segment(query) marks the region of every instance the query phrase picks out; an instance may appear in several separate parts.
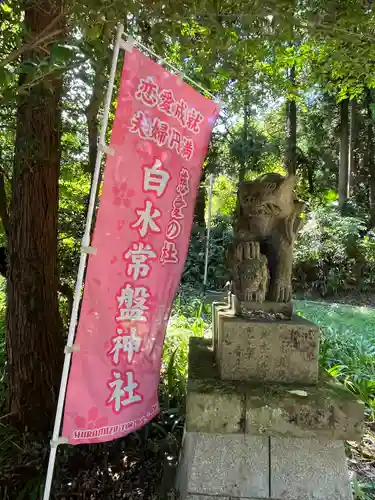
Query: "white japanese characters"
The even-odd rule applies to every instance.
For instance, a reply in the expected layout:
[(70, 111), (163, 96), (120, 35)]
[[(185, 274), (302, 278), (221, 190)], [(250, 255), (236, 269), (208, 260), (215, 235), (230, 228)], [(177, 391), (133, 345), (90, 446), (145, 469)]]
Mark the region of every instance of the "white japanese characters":
[(145, 105), (149, 107), (156, 107), (161, 111), (170, 117), (174, 117), (179, 122), (181, 126), (196, 134), (200, 134), (200, 124), (204, 121), (204, 117), (199, 111), (194, 108), (189, 108), (185, 100), (184, 99), (176, 100), (171, 89), (163, 89), (159, 91), (159, 87), (154, 81), (152, 76), (148, 76), (147, 78), (141, 79), (135, 94), (136, 99), (140, 101)]
[(112, 338), (113, 347), (108, 353), (112, 358), (113, 362), (116, 366), (120, 361), (120, 354), (122, 353), (127, 355), (127, 359), (128, 363), (132, 362), (134, 353), (139, 353), (140, 349), (141, 342), (141, 338), (137, 336), (137, 330), (135, 327), (131, 327), (126, 335), (122, 328), (117, 328), (117, 336)]
[(175, 242), (165, 241), (162, 248), (161, 252), (160, 261), (163, 265), (167, 263), (173, 263), (175, 264), (179, 262), (178, 250), (177, 249)]
[(128, 276), (130, 276), (135, 280), (141, 277), (147, 277), (150, 271), (150, 265), (149, 260), (156, 259), (156, 254), (152, 249), (151, 245), (140, 242), (138, 243), (134, 242), (130, 248), (125, 252), (124, 256), (124, 260), (128, 261), (129, 263), (126, 271)]
[[(187, 103), (182, 97), (177, 101), (171, 89), (159, 89), (152, 76), (148, 77), (140, 80), (135, 96), (136, 99), (141, 102), (148, 108), (156, 108), (170, 118), (173, 118), (180, 127), (186, 130), (194, 135), (198, 135), (201, 131), (200, 126), (204, 120), (202, 113), (194, 108), (189, 108)], [(190, 137), (185, 136), (175, 127), (157, 117), (151, 118), (143, 111), (138, 110), (131, 118), (129, 129), (131, 133), (138, 134), (141, 139), (153, 141), (160, 147), (166, 146), (185, 160), (189, 161), (193, 157), (195, 148), (194, 140)]]
[(141, 286), (133, 288), (130, 284), (126, 284), (126, 286), (121, 289), (121, 295), (116, 296), (120, 315), (116, 317), (116, 321), (129, 321), (127, 320), (145, 322), (147, 321), (146, 311), (150, 310), (146, 300), (150, 297), (150, 294), (147, 287)]
[(147, 200), (146, 204), (144, 209), (136, 209), (136, 213), (137, 213), (139, 217), (137, 221), (132, 224), (131, 227), (138, 228), (139, 233), (141, 237), (144, 237), (149, 231), (159, 233), (161, 230), (154, 220), (161, 216), (161, 212), (156, 208), (154, 208), (151, 201)]
[[(190, 192), (190, 173), (185, 167), (180, 168), (176, 193), (170, 212), (170, 219), (165, 230), (163, 245), (155, 250), (148, 237), (162, 233), (163, 213), (157, 203), (165, 194), (171, 181), (171, 173), (160, 158), (155, 158), (152, 163), (143, 166), (142, 190), (145, 199), (134, 209), (134, 218), (129, 219), (129, 227), (137, 237), (124, 252), (125, 272), (129, 282), (124, 283), (116, 295), (116, 311), (114, 317), (117, 332), (111, 338), (106, 353), (112, 366), (111, 379), (107, 381), (109, 395), (106, 403), (116, 413), (133, 404), (143, 401), (142, 388), (135, 378), (134, 371), (142, 351), (143, 336), (148, 330), (154, 304), (152, 294), (144, 281), (152, 271), (153, 263), (159, 259), (162, 265), (180, 263), (180, 258), (177, 243), (183, 231), (183, 222)], [(193, 158), (195, 150), (194, 135), (201, 133), (200, 126), (205, 118), (196, 108), (190, 108), (184, 99), (176, 99), (172, 89), (161, 89), (152, 76), (140, 79), (134, 98), (146, 107), (137, 111), (130, 118), (129, 131), (144, 140), (151, 141), (161, 148), (167, 148), (188, 162)], [(165, 120), (153, 115), (151, 109), (159, 110), (165, 116)]]
[(173, 201), (171, 215), (171, 219), (168, 224), (166, 234), (166, 240), (163, 245), (160, 256), (160, 261), (163, 265), (169, 263), (173, 263), (175, 264), (179, 262), (178, 250), (175, 241), (182, 231), (181, 222), (184, 218), (183, 209), (187, 207), (187, 203), (185, 197), (190, 193), (190, 175), (187, 169), (183, 167), (180, 171), (179, 178), (179, 182), (176, 188), (177, 195)]
[(144, 192), (155, 192), (158, 198), (163, 195), (167, 187), (167, 185), (170, 179), (170, 174), (167, 170), (163, 169), (162, 162), (157, 158), (151, 167), (144, 166), (144, 173), (143, 188)]
[(193, 139), (182, 135), (180, 131), (174, 127), (156, 117), (152, 120), (142, 111), (138, 111), (131, 117), (129, 129), (130, 132), (138, 135), (141, 139), (153, 141), (160, 147), (166, 146), (170, 149), (176, 151), (179, 156), (188, 161), (193, 157), (195, 146)]
[(136, 388), (137, 390), (139, 384), (134, 379), (133, 371), (127, 371), (124, 375), (118, 371), (112, 371), (112, 380), (107, 383), (112, 392), (107, 402), (108, 405), (112, 405), (113, 410), (115, 413), (119, 413), (123, 407), (129, 406), (131, 404), (138, 403), (142, 401), (141, 395), (135, 393)]

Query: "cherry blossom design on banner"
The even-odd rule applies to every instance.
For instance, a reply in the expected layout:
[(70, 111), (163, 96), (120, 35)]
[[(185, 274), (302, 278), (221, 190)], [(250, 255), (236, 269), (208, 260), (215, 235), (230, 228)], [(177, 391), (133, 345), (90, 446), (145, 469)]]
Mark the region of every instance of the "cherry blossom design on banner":
[(63, 435), (72, 444), (109, 441), (135, 431), (151, 420), (159, 411), (157, 395), (164, 337), (173, 299), (178, 287), (187, 253), (193, 217), (195, 201), (203, 164), (214, 124), (219, 112), (219, 105), (204, 97), (180, 79), (133, 48), (131, 52), (126, 53), (110, 146), (116, 154), (107, 157), (103, 186), (92, 244), (97, 254), (89, 256), (84, 292), (75, 342), (81, 349), (73, 352), (64, 412)]

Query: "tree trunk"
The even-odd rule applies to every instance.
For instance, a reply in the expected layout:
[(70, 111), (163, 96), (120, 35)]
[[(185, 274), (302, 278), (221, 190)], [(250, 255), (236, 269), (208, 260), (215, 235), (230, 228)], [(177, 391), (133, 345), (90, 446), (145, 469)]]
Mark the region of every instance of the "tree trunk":
[(350, 103), (350, 126), (349, 149), (349, 197), (352, 196), (355, 187), (355, 183), (358, 170), (358, 153), (357, 149), (358, 135), (358, 119), (357, 102), (353, 99)]
[(0, 168), (0, 217), (3, 227), (6, 238), (10, 237), (9, 236), (10, 224), (9, 212), (8, 211), (6, 191), (5, 178), (4, 172)]
[(370, 183), (370, 224), (373, 229), (375, 226), (375, 170), (374, 147), (374, 137), (373, 120), (371, 108), (372, 102), (372, 95), (371, 90), (367, 88), (366, 91), (366, 103), (367, 125), (367, 149), (365, 157), (367, 165), (365, 165), (367, 171), (369, 175)]
[(89, 157), (88, 170), (93, 177), (97, 154), (97, 146), (99, 135), (99, 129), (98, 116), (99, 110), (104, 100), (106, 87), (105, 88), (106, 77), (107, 61), (102, 59), (102, 60), (97, 61), (97, 65), (95, 71), (94, 81), (92, 93), (89, 104), (86, 111), (86, 115), (88, 131), (89, 147)]
[(93, 82), (92, 92), (89, 103), (86, 110), (86, 115), (88, 131), (89, 149), (89, 156), (88, 171), (93, 175), (95, 167), (97, 152), (97, 146), (99, 135), (99, 110), (104, 102), (106, 91), (107, 71), (111, 61), (112, 53), (108, 49), (114, 24), (107, 22), (103, 29), (101, 37), (101, 48), (96, 50), (92, 61), (95, 72)]
[[(286, 152), (286, 159), (285, 161), (288, 174), (292, 175), (296, 175), (297, 155), (297, 112), (296, 103), (295, 99), (289, 99), (286, 104), (287, 137)], [(295, 85), (295, 67), (292, 67), (290, 71), (289, 78), (290, 81), (293, 86)]]
[(206, 224), (205, 221), (206, 194), (205, 182), (206, 178), (206, 172), (204, 168), (201, 176), (196, 199), (194, 217), (194, 223), (204, 228)]
[[(60, 130), (61, 120), (59, 106), (62, 88), (61, 76), (53, 75), (20, 96), (18, 105), (16, 139), (12, 191), (11, 220), (9, 238), (9, 268), (7, 324), (7, 350), (9, 377), (9, 395), (10, 411), (19, 427), (27, 426), (32, 433), (46, 432), (52, 427), (57, 398), (63, 355), (63, 341), (60, 329), (60, 321), (58, 304), (57, 226), (59, 169), (60, 163)], [(61, 0), (41, 0), (36, 3), (26, 3), (24, 20), (27, 36), (34, 37), (49, 27), (50, 23), (61, 13), (62, 5)], [(36, 50), (25, 55), (31, 58), (44, 57), (44, 53)], [(25, 75), (20, 76), (20, 85), (25, 79)], [(58, 27), (63, 28), (61, 20)]]
[(242, 159), (241, 164), (239, 175), (239, 183), (244, 181), (247, 169), (248, 151), (248, 130), (249, 108), (249, 97), (247, 91), (244, 98), (243, 114), (244, 113), (243, 137)]
[(308, 190), (310, 195), (312, 195), (315, 193), (314, 180), (314, 171), (313, 167), (310, 162), (307, 162), (306, 165), (307, 174), (308, 186)]
[(338, 184), (339, 198), (339, 207), (342, 213), (348, 198), (349, 182), (349, 99), (343, 99), (340, 104), (340, 117), (341, 121), (340, 126), (340, 148), (339, 171), (339, 180)]

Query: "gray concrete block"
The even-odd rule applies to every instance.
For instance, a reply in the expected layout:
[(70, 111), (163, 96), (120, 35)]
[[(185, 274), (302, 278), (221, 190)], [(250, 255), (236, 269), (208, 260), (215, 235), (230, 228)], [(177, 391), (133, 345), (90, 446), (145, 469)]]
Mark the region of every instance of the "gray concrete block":
[(220, 496), (214, 495), (205, 495), (193, 494), (189, 494), (188, 496), (187, 494), (186, 500), (231, 500), (231, 497), (218, 495)]
[[(218, 495), (220, 496), (214, 495), (205, 495), (191, 494), (193, 495), (188, 495), (185, 500), (239, 500), (239, 497), (234, 497), (224, 496)], [(244, 498), (244, 500), (259, 500), (259, 498), (253, 498)], [(180, 499), (178, 500), (182, 500), (184, 499)]]
[(193, 460), (198, 433), (184, 432), (182, 446), (180, 455), (179, 464), (177, 471), (176, 478), (176, 489), (178, 492), (181, 499), (187, 498), (188, 490), (188, 483), (191, 472), (192, 460)]
[(353, 500), (348, 476), (347, 464), (342, 441), (320, 441), (313, 439), (304, 440), (291, 438), (271, 438), (271, 462), (270, 466), (271, 474), (271, 498), (286, 500)]
[[(190, 459), (181, 463), (180, 468), (191, 462), (185, 473), (180, 472), (180, 476), (187, 476), (187, 482), (186, 495), (216, 495), (246, 498), (269, 498), (269, 442), (268, 438), (239, 435), (221, 435), (201, 433), (196, 433), (194, 445), (185, 455), (189, 455)], [(184, 495), (184, 491), (179, 488), (180, 494)]]
[(246, 433), (285, 437), (314, 438), (336, 440), (360, 440), (363, 434), (364, 414), (364, 403), (359, 400), (348, 390), (332, 378), (322, 374), (322, 378), (316, 386), (288, 386), (275, 384), (271, 387), (264, 386), (262, 390), (257, 389), (248, 389), (246, 395)]
[(223, 302), (227, 304), (229, 300), (229, 294), (228, 290), (224, 290), (218, 291), (207, 290), (205, 293), (204, 299), (204, 303), (208, 305), (210, 305), (214, 302)]
[(218, 340), (219, 336), (218, 327), (218, 315), (220, 311), (223, 312), (227, 312), (231, 311), (231, 306), (229, 303), (229, 299), (228, 301), (218, 302), (214, 302), (213, 301), (211, 310), (212, 312), (212, 330), (213, 342), (214, 352), (216, 352), (218, 348)]
[(227, 393), (219, 391), (208, 393), (190, 390), (187, 394), (186, 409), (186, 419), (188, 423), (187, 430), (199, 430), (199, 432), (216, 433), (227, 434), (244, 432), (244, 395), (235, 392)]
[(256, 380), (264, 382), (303, 383), (316, 383), (318, 378), (319, 329), (316, 325), (302, 318), (294, 316), (289, 320), (272, 321), (249, 319), (235, 315), (230, 311), (218, 311), (217, 330), (217, 352), (216, 357), (219, 369), (220, 377), (224, 380)]
[(201, 338), (191, 338), (190, 342), (186, 414), (186, 429), (191, 432), (246, 433), (252, 435), (281, 436), (308, 438), (324, 438), (334, 440), (360, 440), (363, 434), (364, 404), (352, 393), (324, 372), (320, 376), (319, 384), (313, 385), (263, 384), (221, 380), (215, 362), (213, 351), (209, 341)]

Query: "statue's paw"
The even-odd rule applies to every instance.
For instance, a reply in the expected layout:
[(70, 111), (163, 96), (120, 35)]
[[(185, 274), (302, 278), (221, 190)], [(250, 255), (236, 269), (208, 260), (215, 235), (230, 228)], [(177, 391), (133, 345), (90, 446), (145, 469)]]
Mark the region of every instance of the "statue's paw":
[(288, 302), (291, 300), (292, 296), (292, 289), (290, 285), (284, 285), (280, 283), (276, 283), (271, 293), (271, 300), (275, 301), (276, 302)]
[(288, 302), (291, 300), (292, 294), (292, 290), (290, 285), (280, 285), (279, 288), (279, 296), (277, 301), (280, 302)]

